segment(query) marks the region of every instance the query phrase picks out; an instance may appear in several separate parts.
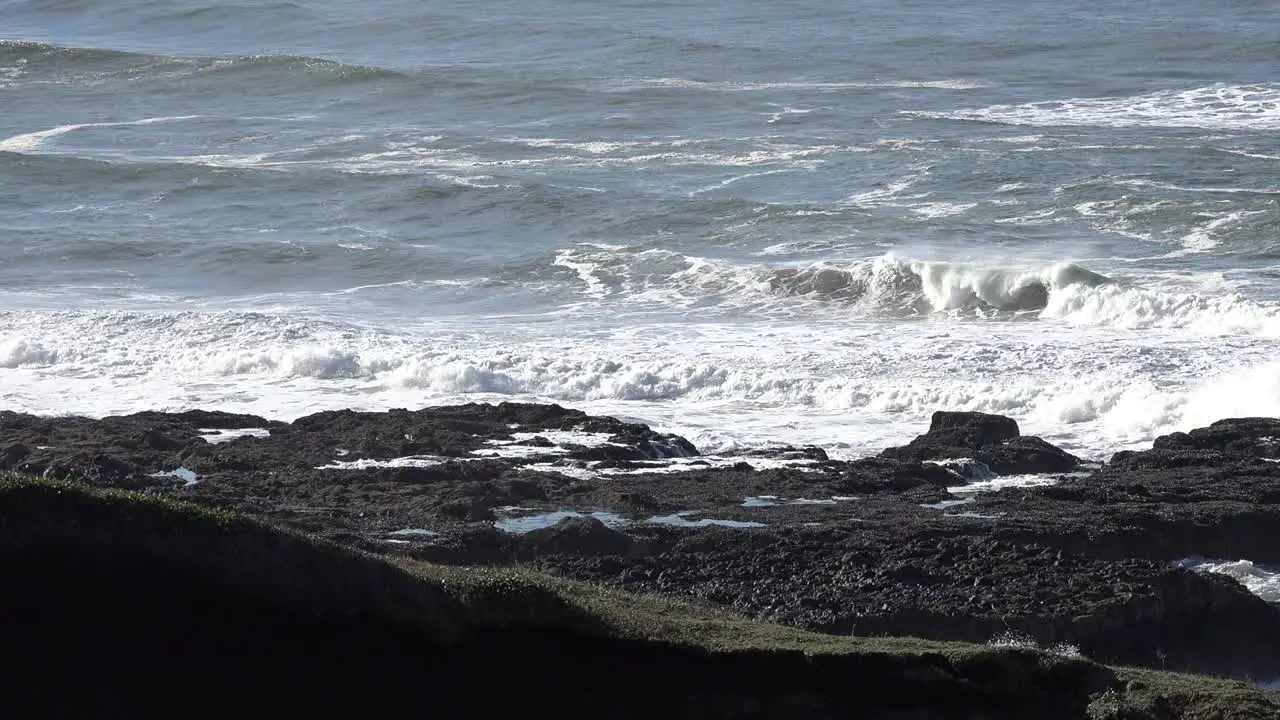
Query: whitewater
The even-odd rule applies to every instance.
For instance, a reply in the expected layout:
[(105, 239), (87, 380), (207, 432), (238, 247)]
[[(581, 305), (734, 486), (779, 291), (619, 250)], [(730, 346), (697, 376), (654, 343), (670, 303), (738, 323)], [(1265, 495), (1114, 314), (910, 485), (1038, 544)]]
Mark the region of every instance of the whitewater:
[(658, 9), (641, 5), (375, 2), (56, 4), (2, 1), (0, 6), (0, 397), (6, 410), (100, 416), (144, 410), (221, 409), (287, 420), (327, 408), (381, 409), (467, 402), (544, 401), (645, 422), (720, 453), (781, 444), (815, 444), (848, 458), (909, 441), (938, 409), (977, 410), (1013, 416), (1025, 430), (1092, 460), (1228, 416), (1280, 415), (1280, 96), (1273, 25), (1246, 4), (1185, 3), (1154, 18), (1137, 9), (964, 1), (918, 13), (886, 1), (853, 8), (812, 0), (782, 10), (716, 2)]

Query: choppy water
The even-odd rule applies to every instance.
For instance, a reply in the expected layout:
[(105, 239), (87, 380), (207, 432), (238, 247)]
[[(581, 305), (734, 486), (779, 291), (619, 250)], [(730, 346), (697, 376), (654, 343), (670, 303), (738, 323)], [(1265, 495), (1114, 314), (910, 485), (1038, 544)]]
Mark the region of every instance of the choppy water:
[(1008, 413), (1028, 429), (1092, 457), (1230, 415), (1280, 415), (1280, 82), (1280, 22), (1267, 2), (1102, 3), (891, 2), (683, 3), (326, 1), (221, 3), (0, 0), (0, 392), (6, 407), (49, 414), (211, 407), (289, 418), (320, 409), (409, 407), (474, 399), (540, 399), (646, 420), (716, 450), (776, 441), (815, 442), (848, 455), (914, 436), (936, 408)]

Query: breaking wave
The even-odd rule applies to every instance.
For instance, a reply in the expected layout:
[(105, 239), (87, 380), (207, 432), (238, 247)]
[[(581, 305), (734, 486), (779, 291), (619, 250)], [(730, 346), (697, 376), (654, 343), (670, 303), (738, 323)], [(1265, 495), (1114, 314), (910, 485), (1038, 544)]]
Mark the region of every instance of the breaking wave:
[(589, 310), (616, 304), (643, 310), (696, 312), (745, 311), (759, 317), (794, 318), (865, 318), (902, 319), (943, 315), (960, 318), (1031, 319), (1077, 326), (1128, 330), (1151, 329), (1181, 330), (1207, 335), (1246, 335), (1280, 338), (1280, 306), (1236, 293), (1190, 292), (1143, 284), (1140, 278), (1115, 280), (1074, 263), (1064, 262), (1019, 269), (904, 259), (891, 255), (842, 263), (822, 262), (804, 266), (743, 265), (656, 249), (638, 250), (614, 246), (591, 245), (562, 250), (554, 263), (575, 276), (557, 280), (574, 288)]
[(910, 316), (952, 311), (1023, 312), (1045, 310), (1053, 294), (1069, 287), (1094, 288), (1110, 282), (1107, 277), (1071, 263), (1058, 263), (1023, 271), (901, 259), (891, 255), (845, 263), (826, 262), (796, 267), (746, 266), (655, 249), (638, 251), (614, 246), (590, 245), (560, 251), (554, 263), (575, 273), (582, 293), (598, 300), (616, 299), (628, 302), (690, 308), (710, 305), (748, 307), (757, 311), (795, 312), (817, 303), (845, 308), (858, 307), (873, 315)]

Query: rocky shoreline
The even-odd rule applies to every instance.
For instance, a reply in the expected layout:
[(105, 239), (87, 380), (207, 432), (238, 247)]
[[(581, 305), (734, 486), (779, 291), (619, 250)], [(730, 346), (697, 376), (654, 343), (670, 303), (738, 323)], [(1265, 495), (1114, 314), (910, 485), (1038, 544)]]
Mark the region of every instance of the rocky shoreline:
[(291, 716), (397, 716), (424, 712), (492, 717), (550, 711), (575, 717), (766, 720), (770, 718), (1018, 719), (1166, 720), (1173, 717), (1248, 720), (1280, 716), (1280, 696), (1242, 682), (1100, 664), (1084, 658), (1017, 647), (888, 638), (837, 637), (756, 621), (699, 603), (556, 578), (524, 568), (458, 568), (360, 552), (226, 511), (162, 497), (0, 472), (0, 572), (9, 584), (0, 596), (0, 629), (7, 641), (6, 706), (44, 717), (132, 718), (183, 709), (184, 716), (218, 718), (254, 711)]
[(1280, 610), (1230, 577), (1188, 569), (1188, 557), (1280, 564), (1280, 420), (1246, 417), (1159, 438), (1148, 451), (1119, 453), (1098, 467), (1035, 438), (1024, 436), (1009, 417), (937, 412), (928, 431), (907, 445), (856, 461), (831, 460), (819, 447), (775, 448), (732, 457), (702, 456), (687, 440), (639, 425), (554, 406), (503, 403), (380, 413), (325, 412), (286, 423), (218, 412), (152, 413), (97, 419), (0, 413), (0, 468), (158, 494), (231, 509), (359, 549), (449, 564), (526, 565), (559, 576), (707, 601), (757, 617), (831, 634), (863, 636), (898, 635), (975, 642), (1004, 638), (1114, 663), (1266, 681), (1280, 676)]

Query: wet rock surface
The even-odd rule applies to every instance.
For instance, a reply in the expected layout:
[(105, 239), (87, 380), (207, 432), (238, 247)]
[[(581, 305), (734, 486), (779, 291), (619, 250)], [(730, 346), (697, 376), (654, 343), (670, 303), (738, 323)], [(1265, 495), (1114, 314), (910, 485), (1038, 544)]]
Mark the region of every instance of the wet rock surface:
[(982, 642), (1011, 632), (1043, 647), (1075, 648), (1096, 660), (1264, 679), (1280, 675), (1280, 611), (1230, 577), (1189, 571), (1177, 562), (1194, 556), (1280, 565), (1280, 462), (1280, 419), (1235, 419), (1157, 439), (1150, 450), (1124, 453), (1092, 466), (1038, 438), (1024, 437), (1010, 418), (972, 413), (937, 413), (928, 431), (908, 445), (855, 461), (832, 460), (821, 449), (785, 447), (730, 456), (703, 456), (687, 440), (640, 425), (554, 406), (504, 403), (368, 413), (327, 411), (285, 424), (254, 416), (212, 412), (152, 413), (97, 419), (0, 413), (0, 468), (151, 492), (239, 510), (367, 550), (458, 564), (526, 563), (559, 575), (702, 599), (760, 617), (841, 635), (896, 634)]

